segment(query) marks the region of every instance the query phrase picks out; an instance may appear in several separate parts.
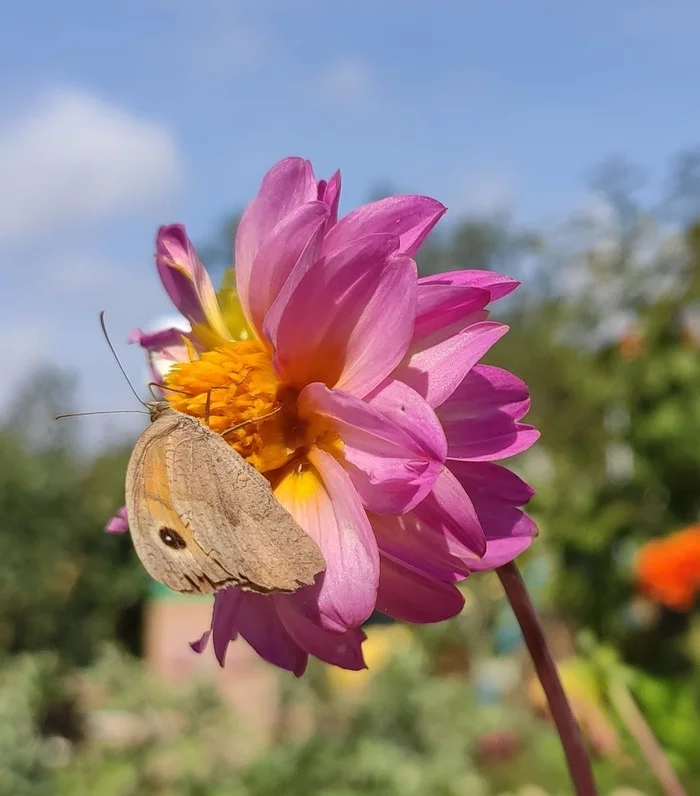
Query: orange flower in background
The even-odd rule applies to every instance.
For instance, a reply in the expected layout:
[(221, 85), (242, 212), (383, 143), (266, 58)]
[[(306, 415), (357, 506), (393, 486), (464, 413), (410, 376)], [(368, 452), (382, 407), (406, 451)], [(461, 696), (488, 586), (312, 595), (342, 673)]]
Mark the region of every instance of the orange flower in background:
[(700, 524), (695, 524), (664, 538), (652, 540), (642, 547), (638, 555), (636, 567), (636, 579), (641, 588), (656, 601), (676, 611), (687, 611), (691, 609), (700, 590)]

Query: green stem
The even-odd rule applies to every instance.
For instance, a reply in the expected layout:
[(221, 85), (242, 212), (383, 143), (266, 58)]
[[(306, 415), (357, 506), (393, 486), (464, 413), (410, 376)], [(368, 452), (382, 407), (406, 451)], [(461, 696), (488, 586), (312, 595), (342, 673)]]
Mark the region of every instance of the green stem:
[(572, 782), (577, 796), (598, 796), (598, 790), (596, 786), (590, 761), (576, 720), (571, 709), (557, 672), (556, 666), (550, 653), (542, 627), (517, 566), (513, 561), (496, 570), (520, 627), (537, 674), (548, 702), (551, 715), (561, 740)]

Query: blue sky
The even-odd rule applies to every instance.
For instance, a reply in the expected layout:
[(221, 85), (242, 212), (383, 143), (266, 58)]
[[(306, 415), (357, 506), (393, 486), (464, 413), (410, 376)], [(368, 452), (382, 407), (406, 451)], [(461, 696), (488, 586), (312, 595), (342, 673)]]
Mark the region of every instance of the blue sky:
[[(158, 223), (184, 221), (197, 241), (209, 239), (223, 215), (247, 202), (267, 168), (280, 156), (297, 153), (312, 159), (319, 177), (343, 169), (345, 209), (363, 201), (375, 185), (388, 183), (403, 191), (432, 194), (446, 203), (454, 215), (508, 205), (526, 223), (546, 223), (582, 205), (590, 168), (610, 154), (623, 153), (659, 179), (674, 152), (700, 143), (700, 48), (700, 4), (695, 0), (593, 0), (577, 4), (555, 0), (444, 0), (430, 4), (403, 0), (314, 1), (123, 0), (111, 4), (72, 0), (35, 2), (7, 5), (0, 30), (0, 258), (4, 279), (0, 340), (6, 357), (0, 403), (8, 400), (27, 371), (45, 359), (71, 368), (82, 377), (81, 403), (87, 408), (131, 407), (133, 403), (98, 333), (97, 312), (103, 307), (127, 366), (139, 378), (143, 371), (138, 353), (121, 344), (132, 326), (148, 324), (168, 309), (152, 269), (152, 239)], [(123, 427), (121, 420), (106, 418), (93, 428)]]

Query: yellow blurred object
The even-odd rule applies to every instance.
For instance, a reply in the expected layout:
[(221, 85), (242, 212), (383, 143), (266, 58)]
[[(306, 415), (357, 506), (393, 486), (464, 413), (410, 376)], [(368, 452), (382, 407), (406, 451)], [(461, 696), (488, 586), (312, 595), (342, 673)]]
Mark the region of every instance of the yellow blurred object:
[[(583, 732), (598, 753), (606, 757), (619, 755), (621, 751), (621, 742), (618, 734), (608, 717), (603, 705), (603, 698), (596, 678), (587, 663), (579, 658), (570, 658), (557, 665), (562, 684), (569, 700), (574, 714)], [(534, 708), (541, 714), (549, 715), (548, 704), (541, 685), (537, 677), (533, 675), (527, 684), (527, 694)]]
[(359, 695), (364, 692), (371, 680), (377, 673), (386, 667), (395, 656), (403, 654), (411, 648), (414, 643), (414, 637), (412, 631), (406, 626), (399, 623), (389, 625), (371, 625), (366, 630), (367, 637), (363, 644), (363, 651), (367, 668), (359, 671), (351, 671), (331, 666), (327, 667), (327, 675), (329, 683), (334, 690), (349, 695)]

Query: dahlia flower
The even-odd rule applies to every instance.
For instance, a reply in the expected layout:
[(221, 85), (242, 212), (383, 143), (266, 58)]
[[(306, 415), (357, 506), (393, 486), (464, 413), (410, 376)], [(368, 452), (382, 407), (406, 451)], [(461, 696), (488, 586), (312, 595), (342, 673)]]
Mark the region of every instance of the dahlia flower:
[(133, 334), (163, 375), (166, 397), (172, 408), (203, 419), (210, 395), (209, 427), (218, 433), (239, 426), (225, 439), (270, 481), (276, 497), (321, 547), (327, 567), (314, 584), (293, 594), (263, 596), (228, 587), (215, 595), (211, 627), (193, 647), (200, 652), (210, 637), (221, 666), (230, 640), (240, 635), (265, 659), (301, 676), (309, 654), (346, 669), (364, 668), (361, 625), (375, 609), (401, 620), (422, 623), (443, 620), (460, 612), (464, 599), (456, 584), (470, 574), (507, 563), (529, 546), (537, 528), (521, 508), (534, 493), (519, 477), (495, 462), (523, 451), (535, 442), (539, 432), (520, 422), (530, 406), (527, 387), (520, 379), (500, 368), (477, 364), (508, 327), (488, 320), (487, 306), (517, 288), (517, 280), (489, 272), (463, 270), (419, 279), (413, 255), (447, 209), (436, 200), (421, 196), (397, 196), (364, 205), (338, 220), (340, 173), (318, 182), (308, 161), (290, 157), (274, 165), (242, 216), (235, 240), (235, 268), (217, 294), (182, 225), (162, 226), (157, 235), (156, 267), (167, 292), (192, 329)]

